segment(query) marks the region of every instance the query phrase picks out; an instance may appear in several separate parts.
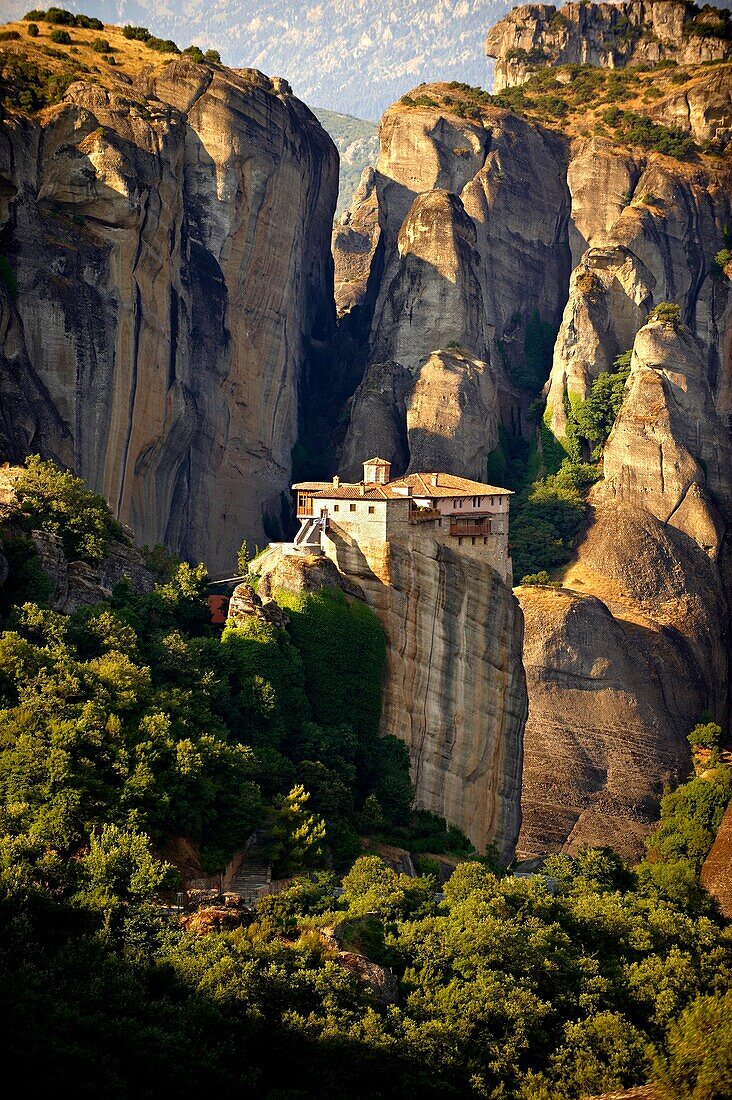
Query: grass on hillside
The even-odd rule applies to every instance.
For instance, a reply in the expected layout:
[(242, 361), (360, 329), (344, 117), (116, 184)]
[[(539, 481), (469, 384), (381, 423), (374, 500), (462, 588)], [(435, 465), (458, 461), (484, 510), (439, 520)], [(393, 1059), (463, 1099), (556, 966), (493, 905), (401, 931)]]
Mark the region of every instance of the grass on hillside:
[[(106, 88), (120, 90), (120, 76), (134, 78), (148, 66), (164, 64), (180, 56), (174, 52), (162, 52), (146, 41), (126, 38), (121, 27), (105, 24), (102, 29), (70, 26), (61, 28), (43, 21), (35, 22), (23, 20), (3, 25), (0, 29), (0, 102), (5, 109), (21, 110), (31, 113), (60, 102), (70, 84), (77, 80), (92, 82)], [(199, 51), (189, 57), (193, 60), (203, 60)], [(59, 37), (67, 37), (71, 40), (58, 42)]]
[(704, 64), (694, 69), (679, 67), (673, 62), (663, 62), (655, 66), (638, 64), (622, 70), (607, 70), (585, 65), (562, 65), (538, 71), (521, 86), (506, 89), (497, 95), (457, 82), (421, 86), (399, 100), (401, 107), (446, 109), (462, 118), (483, 121), (492, 107), (502, 108), (571, 137), (603, 136), (626, 146), (643, 148), (682, 158), (701, 152), (719, 154), (725, 151), (723, 141), (699, 149), (687, 131), (652, 120), (651, 116), (667, 97), (690, 90), (713, 73), (719, 77), (732, 71), (731, 63)]

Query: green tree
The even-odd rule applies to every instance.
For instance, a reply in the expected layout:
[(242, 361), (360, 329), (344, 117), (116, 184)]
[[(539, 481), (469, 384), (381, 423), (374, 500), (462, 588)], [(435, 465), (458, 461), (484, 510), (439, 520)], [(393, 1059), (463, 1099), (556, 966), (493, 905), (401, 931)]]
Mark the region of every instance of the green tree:
[(317, 864), (323, 856), (323, 844), (326, 834), (325, 823), (321, 817), (308, 812), (307, 805), (311, 796), (301, 784), (297, 784), (285, 795), (281, 796), (275, 800), (276, 815), (272, 827), (273, 849), (273, 857), (283, 868), (300, 868)]
[(97, 563), (104, 555), (109, 538), (123, 539), (122, 529), (112, 516), (105, 499), (89, 491), (82, 480), (68, 471), (61, 471), (52, 462), (44, 461), (37, 454), (26, 459), (25, 467), (16, 483), (16, 494), (20, 515), (31, 529), (38, 529), (62, 536), (67, 556)]
[(721, 995), (700, 997), (693, 1002), (670, 1028), (667, 1044), (667, 1053), (658, 1055), (654, 1063), (654, 1075), (658, 1083), (658, 1091), (663, 1100), (729, 1100), (732, 1077), (732, 993), (726, 992)]

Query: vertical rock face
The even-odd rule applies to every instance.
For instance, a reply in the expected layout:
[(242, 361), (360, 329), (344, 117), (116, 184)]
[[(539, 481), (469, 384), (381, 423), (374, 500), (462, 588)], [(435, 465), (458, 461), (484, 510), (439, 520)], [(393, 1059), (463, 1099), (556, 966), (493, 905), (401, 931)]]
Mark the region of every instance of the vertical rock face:
[[(385, 113), (380, 129), (381, 152), (373, 180), (365, 181), (334, 240), (336, 269), (353, 282), (339, 281), (339, 309), (345, 313), (358, 303), (365, 368), (363, 380), (354, 396), (340, 464), (346, 476), (354, 476), (364, 455), (363, 439), (374, 438), (398, 471), (424, 466), (424, 448), (415, 442), (433, 432), (442, 415), (438, 404), (430, 409), (428, 397), (438, 390), (429, 380), (439, 362), (450, 392), (461, 393), (460, 406), (473, 425), (468, 433), (438, 430), (430, 463), (470, 477), (485, 478), (485, 457), (498, 443), (498, 408), (506, 419), (520, 418), (520, 400), (512, 390), (505, 369), (522, 360), (525, 323), (534, 311), (551, 326), (559, 325), (571, 263), (566, 229), (570, 206), (565, 147), (557, 137), (502, 110), (485, 107), (477, 118), (465, 117), (458, 93), (445, 84), (420, 88), (420, 99), (444, 98), (444, 105), (420, 106), (408, 97)], [(440, 439), (447, 448), (438, 462)], [(476, 387), (477, 377), (491, 382)]]
[[(612, 369), (617, 355), (635, 348), (623, 406), (603, 455), (603, 477), (592, 491), (590, 521), (559, 589), (518, 588), (526, 625), (524, 655), (530, 703), (524, 739), (522, 856), (610, 841), (629, 856), (639, 853), (665, 783), (682, 775), (689, 762), (686, 735), (705, 709), (727, 722), (732, 574), (729, 533), (731, 524), (732, 290), (723, 252), (732, 220), (732, 186), (728, 158), (700, 153), (687, 160), (632, 146), (582, 118), (571, 95), (562, 135), (498, 108), (480, 93), (451, 85), (422, 86), (385, 113), (380, 129), (381, 151), (370, 196), (369, 225), (378, 223), (359, 307), (370, 323), (363, 345), (365, 372), (351, 404), (342, 465), (354, 476), (371, 438), (398, 469), (418, 465), (460, 469), (484, 462), (492, 438), (529, 436), (527, 389), (541, 381), (526, 382), (528, 320), (533, 310), (556, 339), (546, 388), (547, 412), (534, 454), (539, 477), (546, 429), (564, 444), (568, 403), (587, 396), (598, 373)], [(673, 59), (691, 65), (729, 56), (729, 36), (700, 33), (698, 21), (713, 17), (671, 2), (583, 6), (519, 8), (490, 35), (512, 84), (545, 61), (622, 67), (631, 60)], [(661, 94), (630, 106), (721, 150), (730, 133), (729, 71), (723, 66), (686, 76), (683, 96), (670, 79)], [(562, 69), (555, 84), (532, 85), (521, 104), (529, 116), (544, 94), (575, 77)], [(648, 323), (654, 307), (666, 301), (680, 306), (679, 324)], [(495, 399), (485, 398), (485, 380), (493, 375)], [(550, 48), (548, 25), (562, 48)], [(445, 357), (461, 355), (459, 369)]]
[(298, 428), (300, 383), (312, 340), (328, 339), (334, 321), (327, 247), (337, 185), (337, 153), (313, 116), (290, 93), (285, 83), (250, 71), (236, 72), (177, 60), (110, 88), (73, 83), (62, 102), (35, 123), (20, 117), (6, 120), (0, 152), (6, 249), (18, 280), (17, 302), (3, 291), (0, 307), (4, 449), (10, 459), (36, 448), (65, 462), (107, 497), (118, 515), (133, 526), (143, 542), (165, 541), (187, 557), (205, 558), (212, 570), (228, 567), (243, 536), (263, 540), (263, 525), (277, 531)]
[(611, 834), (615, 848), (636, 856), (644, 833), (653, 819), (664, 783), (679, 778), (689, 761), (686, 736), (705, 709), (721, 717), (729, 713), (730, 595), (732, 584), (727, 537), (732, 517), (732, 441), (726, 421), (715, 408), (705, 352), (687, 328), (656, 322), (644, 326), (636, 337), (624, 402), (604, 451), (604, 478), (592, 489), (593, 519), (563, 582), (568, 590), (518, 589), (526, 621), (525, 661), (530, 695), (530, 715), (526, 730), (521, 855), (537, 855), (563, 847), (571, 852)]
[(632, 63), (672, 60), (679, 64), (695, 65), (728, 58), (731, 51), (729, 40), (729, 12), (706, 9), (696, 15), (683, 0), (634, 0), (621, 3), (567, 3), (560, 10), (553, 5), (535, 4), (516, 7), (490, 30), (486, 42), (486, 55), (495, 59), (494, 90), (499, 91), (523, 83), (531, 73), (548, 65), (565, 64), (587, 64), (610, 68), (621, 68)]
[(704, 349), (710, 376), (719, 399), (729, 411), (730, 281), (722, 277), (714, 261), (732, 214), (732, 176), (726, 163), (711, 160), (691, 166), (665, 157), (637, 155), (613, 148), (608, 142), (593, 138), (575, 143), (567, 179), (572, 193), (571, 244), (576, 261), (547, 389), (548, 421), (556, 435), (563, 436), (566, 426), (565, 395), (587, 396), (593, 379), (611, 368), (616, 355), (631, 348), (635, 335), (657, 303), (670, 300), (681, 306), (683, 319), (693, 330)]
[[(523, 622), (520, 609), (510, 589), (489, 565), (472, 561), (429, 539), (360, 548), (333, 533), (328, 552), (343, 576), (360, 587), (340, 586), (360, 593), (382, 622), (387, 640), (387, 663), (383, 680), (381, 732), (398, 736), (409, 747), (417, 805), (437, 813), (461, 827), (481, 851), (493, 840), (504, 860), (511, 860), (520, 826), (520, 796), (523, 727), (526, 719), (526, 689), (521, 657)], [(296, 574), (314, 572), (320, 583), (334, 584), (317, 558), (312, 564), (286, 556), (271, 564), (259, 588), (268, 594), (280, 588), (309, 591), (312, 586)]]

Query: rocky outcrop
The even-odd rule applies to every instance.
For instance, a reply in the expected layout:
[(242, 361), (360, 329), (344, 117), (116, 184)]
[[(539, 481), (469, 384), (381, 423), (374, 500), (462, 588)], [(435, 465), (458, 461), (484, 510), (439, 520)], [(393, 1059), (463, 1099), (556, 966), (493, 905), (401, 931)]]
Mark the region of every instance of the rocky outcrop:
[(526, 621), (525, 659), (530, 697), (530, 717), (526, 728), (522, 802), (524, 818), (519, 853), (536, 856), (562, 847), (570, 852), (612, 836), (613, 846), (630, 857), (640, 854), (642, 837), (655, 817), (664, 784), (681, 778), (690, 765), (686, 735), (705, 710), (723, 718), (729, 713), (730, 639), (729, 597), (732, 580), (727, 546), (732, 515), (732, 440), (725, 420), (715, 408), (706, 355), (687, 328), (657, 321), (637, 333), (624, 402), (604, 451), (604, 478), (592, 489), (592, 521), (564, 578), (565, 590), (518, 589)]
[(103, 559), (96, 566), (80, 561), (69, 561), (65, 553), (61, 536), (38, 530), (32, 532), (31, 536), (37, 553), (39, 566), (48, 579), (50, 586), (48, 601), (53, 610), (69, 615), (86, 606), (91, 606), (109, 598), (115, 585), (126, 579), (137, 592), (150, 592), (154, 586), (154, 577), (147, 567), (141, 554), (135, 547), (110, 539)]
[(714, 384), (714, 396), (724, 413), (729, 413), (732, 367), (729, 349), (732, 336), (730, 283), (714, 262), (732, 213), (732, 176), (726, 164), (709, 158), (702, 164), (688, 164), (657, 155), (630, 154), (602, 139), (593, 138), (574, 142), (568, 176), (572, 199), (570, 238), (575, 265), (547, 389), (548, 423), (560, 438), (567, 428), (566, 397), (587, 397), (593, 380), (603, 371), (611, 370), (615, 357), (632, 347), (634, 338), (655, 305), (665, 301), (677, 303), (705, 353), (708, 377)]
[[(571, 265), (566, 230), (570, 204), (564, 146), (557, 137), (500, 109), (484, 107), (479, 118), (466, 117), (458, 93), (445, 84), (418, 89), (420, 96), (436, 105), (423, 106), (408, 97), (385, 113), (380, 129), (381, 150), (372, 185), (370, 177), (334, 238), (336, 270), (355, 280), (341, 291), (340, 310), (359, 308), (362, 345), (367, 348), (363, 379), (353, 398), (339, 468), (353, 476), (372, 439), (399, 472), (424, 466), (426, 454), (431, 464), (449, 459), (451, 472), (485, 479), (485, 457), (498, 443), (498, 416), (520, 425), (523, 408), (508, 375), (523, 362), (526, 324), (534, 312), (550, 326), (558, 326)], [(463, 434), (437, 399), (443, 382), (447, 387), (446, 402), (472, 419), (472, 427)]]
[[(623, 855), (636, 856), (642, 848), (643, 837), (656, 817), (663, 785), (677, 779), (688, 762), (686, 734), (700, 712), (703, 690), (685, 665), (685, 646), (665, 637), (661, 627), (650, 620), (634, 622), (615, 617), (600, 599), (574, 591), (521, 587), (516, 591), (525, 617), (524, 659), (530, 702), (525, 738), (522, 800), (523, 824), (517, 853), (523, 858), (560, 850), (575, 853), (586, 845), (610, 844)], [(670, 700), (666, 694), (670, 683), (679, 689)]]
[[(393, 543), (364, 550), (331, 532), (328, 554), (348, 583), (356, 583), (383, 626), (387, 641), (387, 659), (382, 688), (382, 731), (399, 737), (409, 748), (417, 806), (434, 811), (462, 828), (480, 851), (493, 840), (504, 861), (511, 859), (520, 825), (519, 799), (523, 727), (526, 715), (526, 688), (521, 660), (522, 616), (512, 592), (489, 565), (468, 559), (428, 539)], [(322, 561), (291, 555), (266, 567), (258, 591), (311, 590), (310, 582), (298, 578), (322, 574)]]
[(71, 467), (109, 500), (114, 510), (147, 544), (163, 541), (189, 559), (205, 559), (212, 571), (228, 567), (243, 536), (262, 543), (265, 528), (274, 535), (289, 504), (290, 458), (301, 416), (300, 388), (312, 346), (328, 340), (334, 319), (328, 245), (337, 186), (337, 153), (311, 112), (294, 98), (285, 82), (249, 70), (233, 71), (179, 59), (103, 86), (80, 82), (71, 85), (60, 104), (32, 120), (21, 115), (5, 118), (0, 147), (4, 248), (17, 279), (17, 297), (0, 289), (1, 420), (3, 456), (14, 460), (35, 449)]
[(229, 602), (228, 617), (236, 625), (240, 625), (248, 619), (254, 618), (281, 628), (285, 627), (289, 621), (289, 615), (271, 599), (263, 600), (250, 584), (243, 583), (236, 586)]
[(494, 92), (521, 84), (533, 73), (547, 66), (565, 64), (587, 64), (614, 69), (637, 63), (655, 63), (666, 60), (682, 65), (696, 65), (729, 58), (732, 54), (729, 38), (729, 12), (708, 7), (699, 12), (681, 0), (633, 0), (620, 3), (567, 3), (560, 9), (552, 5), (534, 4), (516, 7), (489, 31), (486, 42), (486, 54), (495, 59)]

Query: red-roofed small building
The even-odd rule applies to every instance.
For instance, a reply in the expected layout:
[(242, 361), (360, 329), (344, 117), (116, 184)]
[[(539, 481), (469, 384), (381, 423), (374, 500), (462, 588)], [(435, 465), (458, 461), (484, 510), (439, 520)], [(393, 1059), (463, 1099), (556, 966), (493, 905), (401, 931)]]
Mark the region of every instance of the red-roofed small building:
[(488, 562), (509, 585), (512, 580), (508, 536), (510, 490), (440, 472), (413, 473), (391, 480), (389, 461), (377, 457), (364, 461), (364, 479), (357, 483), (344, 483), (336, 475), (331, 482), (304, 482), (294, 485), (297, 513), (301, 526), (294, 543), (294, 550), (324, 553), (342, 567), (353, 554), (362, 554), (372, 570), (388, 582), (388, 547), (396, 541), (405, 546), (428, 538), (442, 543), (460, 554)]

